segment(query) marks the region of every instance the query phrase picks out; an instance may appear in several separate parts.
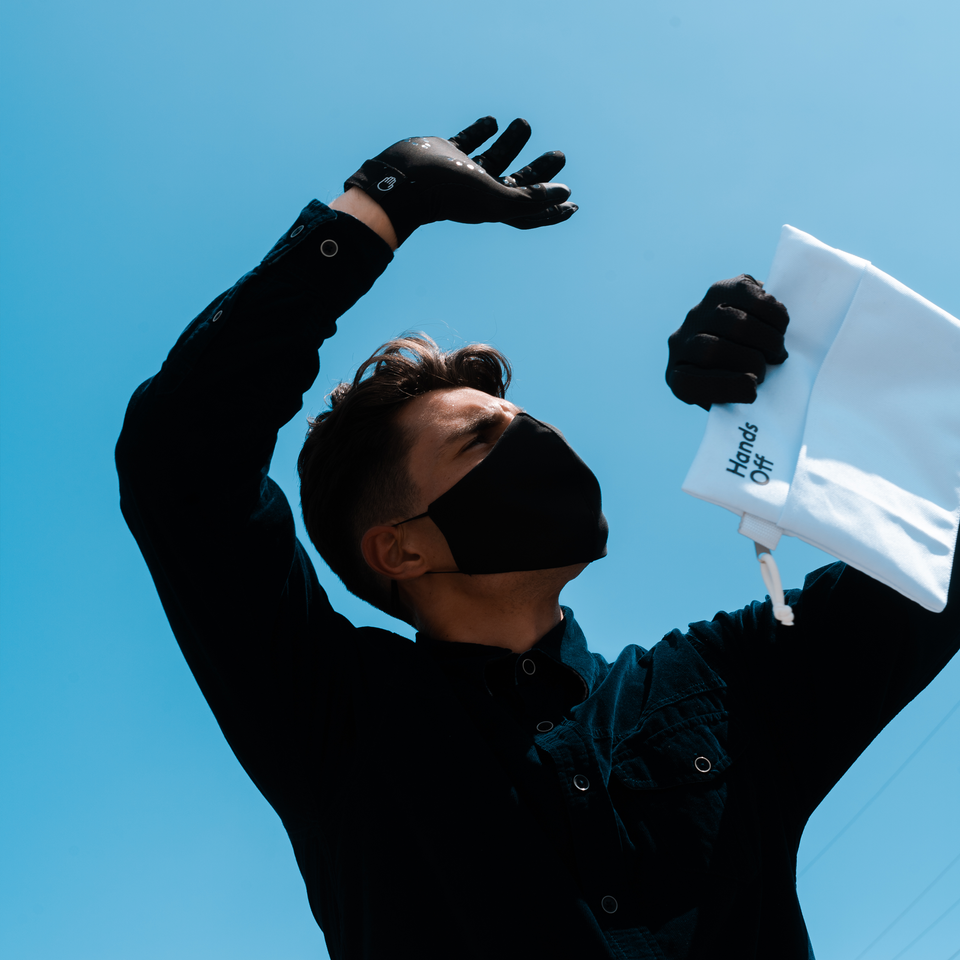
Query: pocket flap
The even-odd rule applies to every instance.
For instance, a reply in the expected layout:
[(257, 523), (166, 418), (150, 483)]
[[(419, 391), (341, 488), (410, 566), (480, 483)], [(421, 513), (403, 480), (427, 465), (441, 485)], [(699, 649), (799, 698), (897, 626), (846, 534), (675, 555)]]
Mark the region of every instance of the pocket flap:
[(727, 750), (727, 712), (717, 712), (693, 717), (651, 734), (640, 731), (622, 741), (613, 752), (613, 774), (630, 789), (639, 790), (666, 789), (687, 784), (712, 781), (722, 775), (732, 762)]

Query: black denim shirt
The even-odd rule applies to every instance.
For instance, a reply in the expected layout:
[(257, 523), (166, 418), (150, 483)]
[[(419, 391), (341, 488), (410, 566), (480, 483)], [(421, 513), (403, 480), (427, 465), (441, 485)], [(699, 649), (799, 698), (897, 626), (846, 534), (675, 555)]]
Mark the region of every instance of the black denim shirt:
[(629, 643), (612, 665), (590, 650), (571, 613), (529, 652), (420, 638), (414, 643), (385, 630), (356, 627), (332, 610), (296, 533), (289, 504), (267, 473), (278, 429), (296, 414), (318, 371), (317, 348), (392, 259), (387, 245), (357, 221), (313, 201), (260, 265), (212, 303), (188, 326), (157, 375), (136, 391), (117, 447), (122, 509), (150, 568), (177, 640), (232, 749), (288, 830), (313, 909), (333, 958), (669, 958), (808, 959), (808, 941), (795, 890), (795, 856), (804, 824), (817, 804), (886, 723), (937, 674), (960, 645), (956, 577), (947, 610), (934, 615), (843, 564), (824, 567), (790, 595), (796, 626), (778, 626), (767, 601), (671, 633), (648, 650)]

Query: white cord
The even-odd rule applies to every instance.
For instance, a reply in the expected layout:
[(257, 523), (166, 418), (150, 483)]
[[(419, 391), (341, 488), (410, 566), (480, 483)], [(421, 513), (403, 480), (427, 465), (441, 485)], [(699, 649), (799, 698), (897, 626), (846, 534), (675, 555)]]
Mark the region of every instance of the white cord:
[(776, 619), (786, 627), (794, 624), (794, 614), (792, 608), (786, 604), (779, 571), (773, 556), (767, 549), (759, 544), (755, 544), (756, 553), (761, 566), (761, 572), (773, 605), (773, 612)]

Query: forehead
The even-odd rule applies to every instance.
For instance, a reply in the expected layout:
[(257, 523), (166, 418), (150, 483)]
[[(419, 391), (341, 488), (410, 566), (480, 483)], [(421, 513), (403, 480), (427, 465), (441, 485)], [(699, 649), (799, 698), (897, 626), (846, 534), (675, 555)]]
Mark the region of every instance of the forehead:
[(423, 442), (440, 443), (483, 420), (504, 410), (515, 412), (519, 409), (510, 402), (469, 387), (459, 387), (429, 391), (414, 398), (405, 404), (398, 417), (398, 421), (403, 428), (411, 433), (415, 445)]

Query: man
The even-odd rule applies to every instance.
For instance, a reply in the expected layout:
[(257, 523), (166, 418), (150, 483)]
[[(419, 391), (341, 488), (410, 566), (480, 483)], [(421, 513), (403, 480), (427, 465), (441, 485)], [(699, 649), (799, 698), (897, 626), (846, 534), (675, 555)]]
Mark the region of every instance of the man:
[[(936, 675), (960, 645), (956, 584), (945, 612), (934, 615), (841, 563), (816, 571), (789, 597), (796, 624), (778, 626), (767, 601), (673, 632), (649, 650), (630, 645), (613, 664), (590, 652), (570, 610), (558, 605), (562, 586), (605, 552), (606, 528), (596, 479), (558, 432), (505, 399), (510, 367), (494, 349), (475, 345), (446, 355), (424, 338), (404, 338), (385, 346), (331, 396), (331, 409), (316, 419), (300, 458), (304, 520), (317, 549), (353, 592), (418, 628), (416, 644), (384, 630), (355, 627), (332, 610), (300, 543), (284, 496), (266, 475), (278, 429), (295, 415), (318, 370), (317, 348), (417, 226), (438, 220), (501, 221), (524, 229), (558, 223), (575, 213), (567, 187), (549, 182), (563, 166), (562, 153), (546, 154), (513, 176), (500, 177), (528, 139), (521, 120), (477, 159), (468, 155), (497, 129), (488, 117), (449, 140), (412, 137), (364, 164), (330, 208), (313, 201), (262, 263), (188, 325), (158, 374), (135, 392), (117, 449), (122, 509), (148, 563), (182, 650), (236, 755), (287, 827), (315, 915), (333, 958), (807, 958), (812, 955), (795, 891), (795, 855), (807, 816), (881, 728)], [(702, 404), (752, 399), (768, 362), (782, 362), (786, 311), (750, 276), (715, 285), (671, 340), (668, 380), (681, 399)]]

